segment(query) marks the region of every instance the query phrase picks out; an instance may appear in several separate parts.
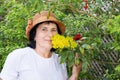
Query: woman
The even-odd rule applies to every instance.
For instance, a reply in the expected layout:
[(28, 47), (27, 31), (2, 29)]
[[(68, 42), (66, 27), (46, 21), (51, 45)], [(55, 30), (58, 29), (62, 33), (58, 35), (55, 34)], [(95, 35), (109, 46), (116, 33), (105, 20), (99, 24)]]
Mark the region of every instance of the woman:
[(41, 11), (41, 12), (36, 14), (33, 18), (33, 19), (28, 21), (28, 24), (26, 28), (26, 35), (30, 43), (27, 47), (19, 49), (17, 49), (10, 53), (7, 58), (3, 68), (1, 72), (0, 76), (2, 79), (3, 80), (77, 80), (78, 76), (79, 73), (81, 68), (81, 64), (77, 66), (75, 65), (73, 65), (73, 68), (71, 77), (68, 79), (66, 66), (65, 63), (61, 64), (58, 62), (60, 61), (58, 55), (54, 53), (54, 49), (52, 48), (52, 44), (51, 37), (56, 34), (64, 34), (65, 30), (65, 28), (64, 24), (56, 19), (53, 13), (46, 11)]

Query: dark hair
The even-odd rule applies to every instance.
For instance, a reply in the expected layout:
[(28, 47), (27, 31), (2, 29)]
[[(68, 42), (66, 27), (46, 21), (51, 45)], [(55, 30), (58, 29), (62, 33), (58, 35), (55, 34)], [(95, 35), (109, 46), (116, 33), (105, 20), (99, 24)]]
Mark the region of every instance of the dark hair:
[[(43, 23), (39, 23), (36, 25), (35, 26), (30, 32), (29, 37), (29, 44), (27, 46), (32, 48), (35, 49), (36, 47), (36, 41), (34, 39), (36, 34), (36, 30), (40, 24), (44, 23), (46, 22), (41, 22)], [(57, 26), (58, 34), (61, 34), (61, 32), (58, 26), (55, 22), (51, 21), (46, 21), (48, 24), (53, 23), (55, 23)], [(51, 51), (55, 51), (56, 50), (52, 48)]]

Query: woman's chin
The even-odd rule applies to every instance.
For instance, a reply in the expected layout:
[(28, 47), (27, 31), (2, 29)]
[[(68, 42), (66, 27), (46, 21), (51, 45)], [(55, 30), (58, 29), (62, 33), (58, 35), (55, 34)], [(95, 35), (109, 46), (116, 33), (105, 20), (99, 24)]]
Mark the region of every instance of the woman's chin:
[(52, 45), (48, 45), (47, 48), (51, 50), (52, 49)]

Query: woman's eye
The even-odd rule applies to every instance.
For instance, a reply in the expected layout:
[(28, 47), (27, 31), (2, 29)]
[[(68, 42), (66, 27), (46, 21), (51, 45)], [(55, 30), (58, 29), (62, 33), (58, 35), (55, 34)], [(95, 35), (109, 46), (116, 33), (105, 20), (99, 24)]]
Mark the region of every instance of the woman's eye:
[(51, 30), (54, 32), (57, 32), (57, 30), (55, 29)]
[(44, 28), (40, 29), (43, 31), (47, 31), (48, 30)]
[(53, 32), (57, 32), (57, 29), (52, 29)]

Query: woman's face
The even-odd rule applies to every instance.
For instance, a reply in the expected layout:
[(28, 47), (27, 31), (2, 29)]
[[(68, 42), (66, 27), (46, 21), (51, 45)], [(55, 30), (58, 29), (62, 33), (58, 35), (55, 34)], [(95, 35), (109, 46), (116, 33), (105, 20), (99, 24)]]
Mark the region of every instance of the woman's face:
[(39, 27), (36, 29), (35, 42), (36, 40), (36, 47), (41, 48), (45, 48), (47, 50), (51, 50), (52, 46), (52, 44), (51, 37), (56, 34), (58, 33), (57, 26), (55, 23), (49, 22), (50, 23), (46, 22), (44, 23), (43, 23), (37, 26)]

